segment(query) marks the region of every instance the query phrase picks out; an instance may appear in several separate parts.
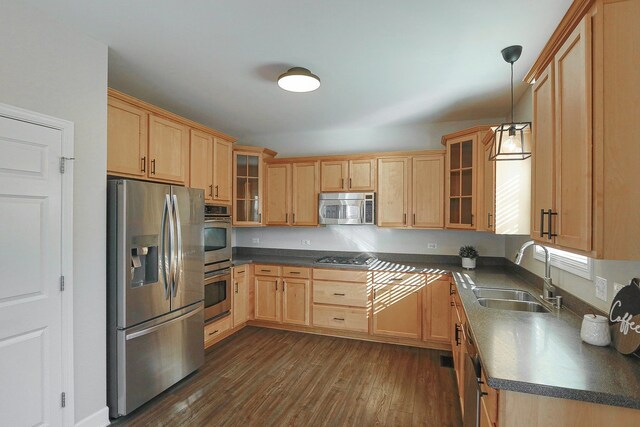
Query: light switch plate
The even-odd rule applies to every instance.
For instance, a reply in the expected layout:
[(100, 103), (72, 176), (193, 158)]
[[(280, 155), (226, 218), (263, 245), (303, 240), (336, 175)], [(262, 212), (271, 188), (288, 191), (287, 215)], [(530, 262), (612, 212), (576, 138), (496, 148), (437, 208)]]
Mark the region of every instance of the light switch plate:
[(254, 238), (256, 237), (252, 238), (252, 243), (256, 244), (260, 242), (260, 239), (258, 238)]
[(614, 297), (625, 285), (615, 282), (614, 283)]
[(596, 277), (596, 283), (595, 288), (596, 298), (600, 299), (604, 301), (607, 301), (607, 279), (597, 276)]

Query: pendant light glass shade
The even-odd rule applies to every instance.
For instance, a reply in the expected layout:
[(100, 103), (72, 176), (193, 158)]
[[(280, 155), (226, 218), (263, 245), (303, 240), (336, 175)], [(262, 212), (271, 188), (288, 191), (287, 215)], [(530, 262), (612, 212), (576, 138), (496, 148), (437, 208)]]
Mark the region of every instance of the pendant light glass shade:
[(300, 67), (295, 67), (290, 69), (285, 73), (279, 76), (278, 81), (278, 85), (283, 89), (292, 92), (310, 92), (316, 90), (320, 85), (320, 79), (315, 75), (311, 73), (308, 69)]
[(520, 57), (522, 50), (522, 46), (514, 45), (503, 49), (501, 53), (505, 61), (511, 64), (511, 122), (502, 124), (493, 129), (494, 135), (489, 157), (490, 161), (517, 160), (524, 160), (531, 157), (531, 122), (521, 122), (515, 123), (513, 120), (514, 103), (513, 96), (513, 65)]

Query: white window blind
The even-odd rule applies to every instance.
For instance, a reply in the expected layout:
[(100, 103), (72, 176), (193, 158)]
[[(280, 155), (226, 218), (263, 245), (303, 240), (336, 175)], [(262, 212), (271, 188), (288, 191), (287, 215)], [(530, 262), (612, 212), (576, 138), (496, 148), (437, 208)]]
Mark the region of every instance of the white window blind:
[[(592, 260), (588, 257), (552, 248), (546, 248), (549, 250), (551, 257), (551, 265), (558, 268), (588, 280), (592, 280)], [(544, 250), (537, 246), (536, 246), (534, 258), (540, 261), (544, 262)]]

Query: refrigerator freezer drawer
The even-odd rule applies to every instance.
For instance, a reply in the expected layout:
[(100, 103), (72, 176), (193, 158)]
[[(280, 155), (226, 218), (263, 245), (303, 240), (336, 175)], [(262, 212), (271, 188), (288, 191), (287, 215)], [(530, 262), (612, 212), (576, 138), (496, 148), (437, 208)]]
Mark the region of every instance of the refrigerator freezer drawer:
[(117, 331), (117, 406), (110, 402), (110, 417), (126, 415), (182, 379), (200, 367), (204, 361), (203, 338), (203, 303), (199, 303), (185, 309), (185, 313), (178, 317), (174, 317), (162, 323), (156, 322), (148, 327), (141, 326)]

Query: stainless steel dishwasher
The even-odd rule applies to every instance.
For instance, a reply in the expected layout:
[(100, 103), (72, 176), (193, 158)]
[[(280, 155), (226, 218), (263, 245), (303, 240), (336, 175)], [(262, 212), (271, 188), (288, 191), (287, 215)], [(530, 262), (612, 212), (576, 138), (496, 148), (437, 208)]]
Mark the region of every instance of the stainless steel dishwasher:
[(470, 330), (467, 323), (465, 326), (466, 338), (466, 353), (464, 361), (464, 408), (463, 423), (464, 427), (479, 427), (480, 413), (480, 399), (482, 392), (480, 387), (481, 383), (481, 365), (476, 346)]

